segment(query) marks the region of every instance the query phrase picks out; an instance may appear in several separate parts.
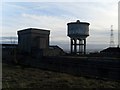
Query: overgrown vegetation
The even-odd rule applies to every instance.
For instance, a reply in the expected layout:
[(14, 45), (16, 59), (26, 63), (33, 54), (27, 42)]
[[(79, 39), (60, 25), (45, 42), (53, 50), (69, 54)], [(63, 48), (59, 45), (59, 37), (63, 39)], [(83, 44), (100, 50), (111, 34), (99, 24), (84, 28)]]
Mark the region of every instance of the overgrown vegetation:
[(16, 66), (5, 64), (3, 64), (3, 74), (2, 78), (3, 88), (120, 88), (120, 82), (113, 81), (109, 81), (93, 79), (83, 77), (79, 77), (63, 73), (53, 72), (54, 71), (43, 70), (35, 68), (23, 68), (20, 66)]

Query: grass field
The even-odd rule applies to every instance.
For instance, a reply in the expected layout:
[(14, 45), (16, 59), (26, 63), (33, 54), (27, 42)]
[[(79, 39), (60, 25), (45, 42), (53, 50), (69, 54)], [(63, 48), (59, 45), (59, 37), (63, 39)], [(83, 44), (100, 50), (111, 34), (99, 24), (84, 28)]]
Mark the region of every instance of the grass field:
[(61, 73), (45, 70), (34, 68), (23, 68), (20, 66), (16, 66), (5, 64), (3, 64), (3, 68), (2, 83), (3, 88), (120, 88), (120, 82), (115, 81), (111, 81), (101, 80), (87, 78), (83, 77), (79, 77), (63, 73)]

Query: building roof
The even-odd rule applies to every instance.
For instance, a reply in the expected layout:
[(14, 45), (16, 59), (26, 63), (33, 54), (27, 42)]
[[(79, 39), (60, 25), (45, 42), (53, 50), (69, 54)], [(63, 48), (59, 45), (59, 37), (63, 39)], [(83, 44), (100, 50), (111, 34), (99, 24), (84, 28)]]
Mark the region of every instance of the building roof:
[(15, 48), (19, 45), (17, 44), (0, 44), (2, 47), (3, 48)]
[(66, 25), (73, 24), (86, 24), (90, 25), (90, 23), (85, 22), (81, 22), (78, 20), (75, 22), (66, 23), (68, 24)]
[(107, 52), (113, 53), (117, 53), (115, 52), (120, 53), (120, 48), (118, 47), (110, 47), (106, 49), (105, 49), (99, 52), (106, 52), (109, 53)]
[(41, 29), (33, 28), (28, 28), (26, 29), (20, 30), (19, 29), (18, 34), (20, 34), (33, 33), (48, 34), (50, 34), (50, 30)]
[(56, 45), (51, 45), (53, 46), (49, 46), (49, 48), (54, 49), (58, 49), (63, 50), (63, 49)]

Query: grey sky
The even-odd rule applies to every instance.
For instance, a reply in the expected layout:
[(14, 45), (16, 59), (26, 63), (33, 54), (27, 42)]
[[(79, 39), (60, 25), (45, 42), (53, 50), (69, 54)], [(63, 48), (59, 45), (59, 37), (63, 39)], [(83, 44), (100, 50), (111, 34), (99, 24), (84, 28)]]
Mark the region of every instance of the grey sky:
[(62, 42), (63, 46), (61, 45), (64, 49), (64, 44), (69, 44), (69, 37), (65, 36), (67, 35), (67, 23), (72, 21), (72, 22), (77, 20), (78, 19), (81, 21), (89, 22), (90, 24), (90, 35), (87, 39), (87, 43), (90, 44), (102, 44), (109, 45), (110, 40), (110, 26), (113, 25), (114, 33), (114, 37), (115, 43), (117, 46), (117, 41), (118, 21), (118, 5), (117, 0), (114, 3), (113, 1), (109, 2), (101, 2), (98, 0), (100, 2), (86, 2), (88, 1), (82, 2), (56, 2), (48, 3), (47, 1), (45, 2), (21, 2), (3, 3), (2, 6), (2, 35), (3, 37), (8, 36), (17, 36), (17, 31), (22, 29), (31, 27), (38, 28), (48, 29), (52, 31), (51, 32), (50, 38), (51, 44), (60, 44), (61, 44)]

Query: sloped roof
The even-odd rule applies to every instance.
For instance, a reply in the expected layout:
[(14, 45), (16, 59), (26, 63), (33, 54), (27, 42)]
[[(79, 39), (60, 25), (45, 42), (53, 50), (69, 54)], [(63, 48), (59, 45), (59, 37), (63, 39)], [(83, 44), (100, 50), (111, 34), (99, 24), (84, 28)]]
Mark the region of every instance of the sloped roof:
[(111, 52), (109, 53), (114, 52), (119, 52), (120, 54), (120, 48), (118, 47), (110, 47), (106, 49), (105, 49), (99, 52)]
[(53, 46), (49, 46), (49, 48), (56, 49), (58, 49), (63, 50), (63, 49), (56, 45), (51, 45)]

